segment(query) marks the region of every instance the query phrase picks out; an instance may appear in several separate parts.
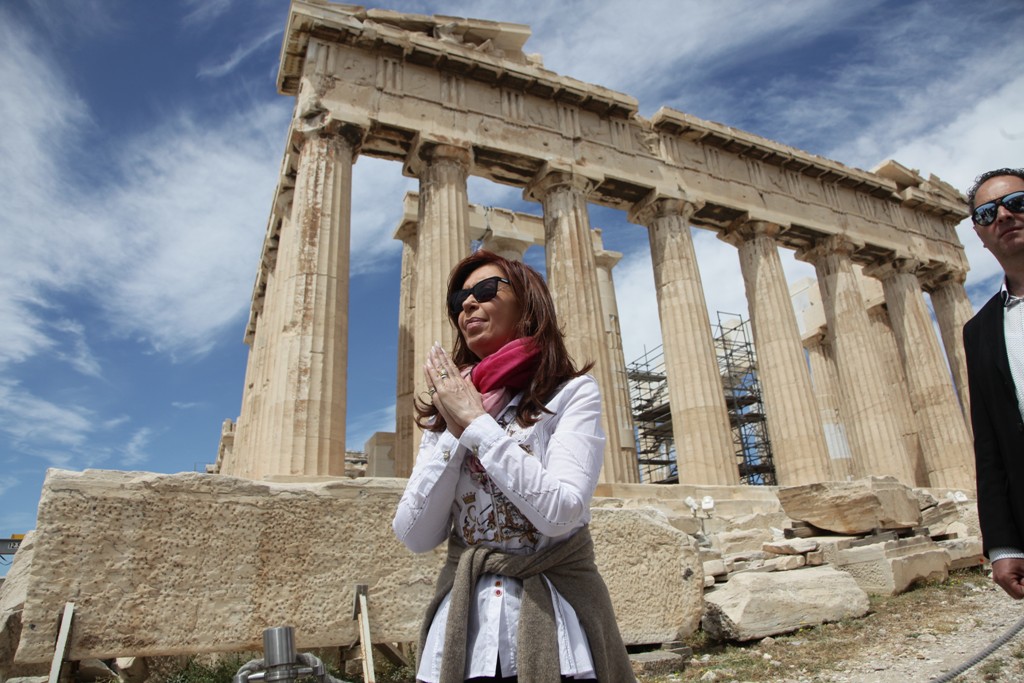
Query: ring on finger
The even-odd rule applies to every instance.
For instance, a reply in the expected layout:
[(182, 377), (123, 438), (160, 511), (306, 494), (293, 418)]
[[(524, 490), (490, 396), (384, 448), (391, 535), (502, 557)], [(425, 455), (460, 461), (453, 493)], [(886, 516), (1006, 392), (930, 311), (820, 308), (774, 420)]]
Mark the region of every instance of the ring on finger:
[(443, 369), (439, 371), (439, 377), (443, 380), (444, 380), (448, 379), (449, 375), (447, 371)]
[(429, 396), (433, 397), (433, 395), (437, 392), (436, 388), (431, 387), (427, 392)]

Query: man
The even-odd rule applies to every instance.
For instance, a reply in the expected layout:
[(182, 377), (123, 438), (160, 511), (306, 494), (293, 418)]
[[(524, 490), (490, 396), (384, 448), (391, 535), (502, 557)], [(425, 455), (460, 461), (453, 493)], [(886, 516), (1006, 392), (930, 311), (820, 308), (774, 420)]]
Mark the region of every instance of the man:
[(999, 262), (1005, 274), (1002, 288), (964, 327), (964, 340), (968, 371), (977, 473), (978, 509), (985, 553), (991, 561), (994, 581), (1016, 600), (1024, 597), (1024, 417), (1024, 241), (1024, 169), (1004, 169), (986, 172), (978, 178), (967, 196), (975, 231), (983, 244)]

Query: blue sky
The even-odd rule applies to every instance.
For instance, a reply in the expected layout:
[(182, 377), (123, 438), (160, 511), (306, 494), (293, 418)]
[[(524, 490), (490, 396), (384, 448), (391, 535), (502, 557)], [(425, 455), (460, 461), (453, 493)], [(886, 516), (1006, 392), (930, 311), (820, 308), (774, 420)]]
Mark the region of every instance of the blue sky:
[[(247, 350), (241, 339), (293, 100), (276, 93), (275, 78), (288, 5), (282, 0), (181, 0), (174, 2), (3, 0), (0, 4), (0, 396), (0, 537), (31, 530), (46, 468), (99, 468), (174, 472), (200, 469), (214, 459), (222, 420), (239, 412)], [(868, 170), (889, 157), (965, 189), (976, 174), (991, 167), (1024, 165), (1024, 19), (1019, 1), (827, 1), (793, 3), (729, 0), (626, 3), (601, 0), (475, 2), (393, 2), (387, 9), (528, 23), (534, 32), (525, 47), (554, 71), (635, 96), (645, 117), (665, 105)], [(416, 188), (395, 163), (360, 158), (354, 172), (348, 435), (349, 448), (360, 448), (372, 432), (393, 427), (400, 244), (392, 240), (404, 192)], [(606, 246), (626, 254), (615, 272), (627, 361), (660, 342), (646, 234), (620, 212), (594, 207), (591, 222), (603, 228)], [(735, 249), (704, 232), (695, 234), (710, 311), (746, 312)], [(998, 270), (965, 225), (959, 228), (972, 265), (967, 287), (976, 306), (992, 292)], [(470, 201), (539, 213), (512, 188), (471, 180)], [(814, 273), (783, 250), (783, 263), (791, 280)], [(531, 263), (544, 264), (536, 247), (527, 256)]]

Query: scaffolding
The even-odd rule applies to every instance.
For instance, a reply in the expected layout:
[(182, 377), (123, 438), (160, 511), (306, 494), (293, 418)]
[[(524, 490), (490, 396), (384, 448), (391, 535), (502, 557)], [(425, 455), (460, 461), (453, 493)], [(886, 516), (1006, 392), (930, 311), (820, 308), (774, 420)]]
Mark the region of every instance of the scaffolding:
[[(713, 329), (714, 345), (726, 403), (741, 482), (752, 485), (775, 485), (776, 479), (771, 447), (758, 378), (756, 358), (749, 330), (749, 321), (744, 321), (737, 315), (719, 312), (717, 325)], [(640, 475), (643, 483), (675, 483), (679, 481), (663, 352), (660, 345), (629, 364), (627, 369)]]
[(662, 346), (645, 352), (643, 356), (627, 366), (627, 376), (634, 424), (639, 472), (642, 483), (674, 483), (678, 481), (667, 383), (665, 374)]

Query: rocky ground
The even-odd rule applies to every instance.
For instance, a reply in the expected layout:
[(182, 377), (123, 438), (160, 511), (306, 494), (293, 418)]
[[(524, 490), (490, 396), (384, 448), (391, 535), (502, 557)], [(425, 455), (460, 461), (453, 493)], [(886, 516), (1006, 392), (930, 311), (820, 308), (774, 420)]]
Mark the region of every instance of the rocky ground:
[[(784, 683), (911, 683), (936, 681), (982, 651), (1024, 618), (1024, 603), (1015, 603), (980, 570), (966, 570), (952, 574), (946, 583), (922, 586), (893, 598), (873, 599), (870, 613), (864, 618), (813, 628), (743, 646), (707, 643), (698, 635), (690, 642), (695, 654), (683, 672), (642, 678), (640, 683), (662, 683), (771, 681)], [(990, 656), (953, 680), (959, 683), (986, 681), (1024, 681), (1024, 632), (1019, 633)]]

